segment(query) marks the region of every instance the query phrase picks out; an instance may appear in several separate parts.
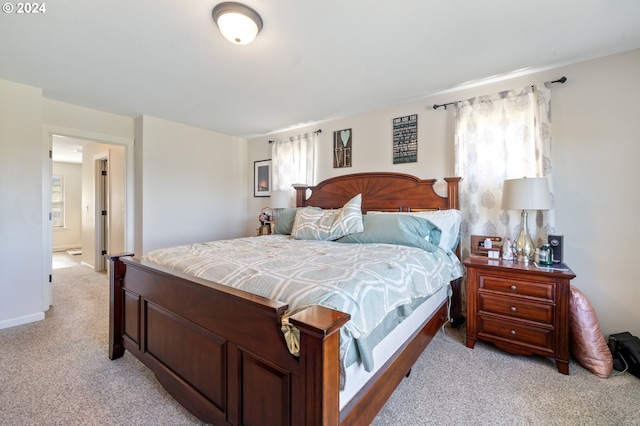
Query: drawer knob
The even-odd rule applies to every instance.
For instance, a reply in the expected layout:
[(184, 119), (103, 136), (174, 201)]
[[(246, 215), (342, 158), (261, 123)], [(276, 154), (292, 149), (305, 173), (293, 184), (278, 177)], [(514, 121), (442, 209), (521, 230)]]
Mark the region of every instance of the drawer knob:
[(510, 288), (512, 290), (516, 290), (517, 288), (517, 286), (515, 285), (511, 285)]
[(516, 333), (516, 331), (514, 330), (512, 330), (510, 331), (511, 335), (515, 335)]
[(516, 312), (517, 310), (517, 308), (513, 306), (509, 309), (513, 312)]

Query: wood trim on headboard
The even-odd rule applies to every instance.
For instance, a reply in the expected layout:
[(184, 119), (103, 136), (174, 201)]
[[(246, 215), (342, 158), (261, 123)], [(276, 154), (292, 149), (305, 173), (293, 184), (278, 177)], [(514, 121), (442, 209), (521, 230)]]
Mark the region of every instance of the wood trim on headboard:
[(445, 177), (444, 179), (447, 183), (447, 193), (448, 205), (449, 203), (448, 209), (459, 209), (459, 183), (462, 177)]
[[(458, 183), (461, 177), (451, 177), (445, 178), (447, 185), (447, 197), (440, 196), (433, 189), (436, 179), (420, 179), (412, 175), (388, 172), (368, 172), (362, 173), (342, 175), (327, 179), (314, 186), (295, 186), (296, 192), (296, 203), (297, 207), (312, 206), (327, 209), (336, 209), (342, 207), (349, 199), (358, 194), (362, 194), (362, 208), (363, 212), (379, 210), (386, 211), (435, 210), (458, 208)], [(307, 199), (307, 190), (312, 192)]]

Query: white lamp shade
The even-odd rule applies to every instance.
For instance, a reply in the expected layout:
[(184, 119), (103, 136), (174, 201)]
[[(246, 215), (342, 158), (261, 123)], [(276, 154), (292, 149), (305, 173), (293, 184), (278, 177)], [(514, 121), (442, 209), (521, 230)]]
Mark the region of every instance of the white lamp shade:
[(247, 44), (254, 40), (258, 32), (258, 28), (254, 21), (243, 15), (235, 13), (228, 13), (218, 17), (218, 25), (222, 34), (225, 38), (233, 43), (240, 44)]
[(502, 210), (548, 210), (552, 208), (552, 202), (547, 178), (522, 178), (518, 179), (513, 179), (505, 180), (503, 185)]
[(291, 205), (291, 193), (288, 191), (272, 191), (270, 194), (270, 199), (271, 197), (270, 204), (271, 208), (276, 209), (289, 208)]
[(225, 38), (235, 44), (244, 45), (252, 42), (261, 30), (263, 25), (262, 19), (256, 11), (242, 4), (234, 2), (225, 2), (217, 5), (213, 10), (213, 18)]

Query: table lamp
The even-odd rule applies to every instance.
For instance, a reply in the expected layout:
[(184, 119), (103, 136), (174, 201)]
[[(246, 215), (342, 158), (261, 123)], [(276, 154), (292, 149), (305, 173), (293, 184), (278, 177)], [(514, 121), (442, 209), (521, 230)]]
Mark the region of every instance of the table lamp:
[(528, 210), (549, 210), (552, 206), (551, 197), (547, 178), (526, 178), (504, 180), (502, 202), (501, 206), (503, 210), (521, 210), (521, 221), (520, 232), (515, 242), (515, 251), (518, 262), (527, 263), (533, 258), (535, 248), (528, 229)]
[(282, 210), (291, 206), (291, 192), (287, 190), (285, 191), (272, 191), (270, 195), (270, 205), (274, 213), (274, 217), (277, 221), (277, 219)]

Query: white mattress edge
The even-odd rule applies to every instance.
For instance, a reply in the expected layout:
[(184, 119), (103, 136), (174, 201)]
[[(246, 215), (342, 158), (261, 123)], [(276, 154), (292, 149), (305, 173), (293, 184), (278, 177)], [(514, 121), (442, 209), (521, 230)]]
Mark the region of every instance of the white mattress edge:
[(437, 309), (448, 296), (449, 285), (445, 285), (438, 290), (415, 310), (412, 314), (401, 323), (373, 349), (374, 370), (370, 372), (365, 371), (363, 364), (359, 362), (351, 364), (346, 370), (346, 380), (345, 387), (340, 393), (340, 410), (342, 410), (346, 405), (358, 392), (379, 370), (390, 358), (401, 345), (421, 327), (425, 319), (429, 318)]

